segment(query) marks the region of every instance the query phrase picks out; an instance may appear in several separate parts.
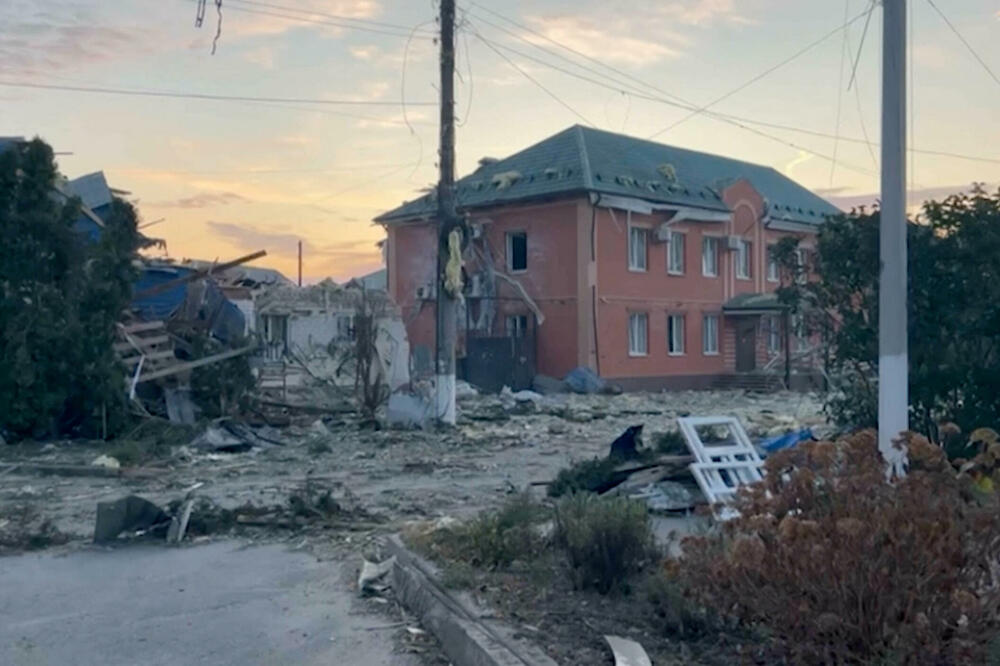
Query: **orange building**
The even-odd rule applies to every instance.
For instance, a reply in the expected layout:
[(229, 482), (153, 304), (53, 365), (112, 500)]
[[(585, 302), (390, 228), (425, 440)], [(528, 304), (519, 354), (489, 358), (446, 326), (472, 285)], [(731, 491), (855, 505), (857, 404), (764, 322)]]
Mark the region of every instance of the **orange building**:
[[(507, 158), (482, 160), (479, 169), (457, 182), (457, 202), (470, 230), (465, 257), (466, 286), (459, 350), (469, 377), (496, 377), (494, 384), (527, 385), (535, 372), (558, 377), (581, 365), (628, 389), (687, 388), (753, 384), (744, 380), (782, 377), (785, 363), (785, 317), (773, 293), (779, 284), (778, 266), (769, 257), (769, 247), (787, 234), (797, 236), (805, 258), (824, 219), (840, 212), (828, 202), (769, 167), (669, 146), (576, 125)], [(375, 218), (387, 231), (388, 290), (402, 310), (411, 344), (425, 365), (433, 353), (436, 238), (435, 197), (427, 195)], [(811, 379), (809, 341), (790, 332), (788, 346), (798, 380)]]

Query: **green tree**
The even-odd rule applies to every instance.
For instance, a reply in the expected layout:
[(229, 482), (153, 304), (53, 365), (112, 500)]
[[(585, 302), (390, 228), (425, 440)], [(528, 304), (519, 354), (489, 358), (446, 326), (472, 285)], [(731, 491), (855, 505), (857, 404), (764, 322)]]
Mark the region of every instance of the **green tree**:
[(101, 431), (104, 420), (112, 433), (125, 419), (124, 375), (112, 349), (115, 326), (129, 302), (136, 271), (134, 263), (141, 238), (136, 230), (136, 213), (129, 203), (114, 199), (98, 242), (91, 242), (72, 228), (80, 213), (80, 202), (57, 194), (58, 173), (51, 148), (39, 139), (10, 147), (0, 155), (0, 319), (0, 428), (16, 436), (40, 436), (62, 434), (94, 435)]
[[(908, 224), (909, 383), (912, 427), (934, 437), (937, 423), (952, 419), (965, 430), (1000, 423), (1000, 262), (1000, 191), (990, 194), (978, 185), (972, 191), (925, 204), (919, 221)], [(825, 407), (835, 421), (856, 427), (877, 425), (879, 230), (880, 215), (877, 208), (870, 212), (862, 210), (830, 220), (820, 231), (812, 271), (817, 279), (802, 283), (795, 257), (796, 240), (786, 238), (775, 251), (783, 273), (779, 296), (796, 314), (801, 315), (809, 332), (821, 336), (830, 354), (829, 371), (835, 382)]]

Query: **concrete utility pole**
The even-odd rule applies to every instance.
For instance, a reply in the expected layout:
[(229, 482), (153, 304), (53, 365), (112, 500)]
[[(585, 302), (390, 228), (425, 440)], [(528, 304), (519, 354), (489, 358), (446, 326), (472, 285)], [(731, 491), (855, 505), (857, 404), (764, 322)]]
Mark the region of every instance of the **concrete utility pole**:
[(451, 235), (455, 230), (461, 235), (461, 223), (457, 216), (454, 185), (455, 177), (454, 76), (455, 60), (454, 40), (455, 22), (455, 0), (441, 0), (440, 9), (441, 48), (440, 55), (440, 88), (441, 92), (439, 165), (440, 172), (437, 196), (438, 204), (438, 244), (436, 301), (435, 416), (440, 424), (454, 425), (456, 421), (455, 393), (456, 377), (455, 349), (457, 336), (458, 297), (460, 297), (460, 280), (450, 281), (447, 276), (450, 260), (454, 263)]
[(907, 251), (905, 164), (906, 146), (906, 0), (884, 0), (883, 41), (883, 75), (880, 251), (881, 267), (879, 301), (879, 449), (889, 465), (889, 474), (903, 475), (907, 458), (905, 450), (897, 450), (892, 441), (908, 428)]

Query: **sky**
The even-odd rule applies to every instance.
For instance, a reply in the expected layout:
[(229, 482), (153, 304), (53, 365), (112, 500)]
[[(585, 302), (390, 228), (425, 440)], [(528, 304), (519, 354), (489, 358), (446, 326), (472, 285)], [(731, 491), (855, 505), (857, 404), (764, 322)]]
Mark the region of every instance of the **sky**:
[[(297, 242), (303, 242), (304, 281), (345, 280), (381, 267), (377, 243), (385, 234), (372, 217), (418, 195), (436, 181), (438, 71), (433, 0), (223, 0), (220, 37), (211, 53), (219, 18), (212, 0), (196, 27), (197, 0), (5, 0), (0, 7), (0, 136), (39, 136), (54, 146), (61, 171), (69, 178), (100, 170), (137, 205), (148, 235), (166, 239), (168, 257), (224, 261), (263, 248), (269, 255), (256, 263), (296, 275)], [(460, 0), (456, 94), (458, 175), (472, 171), (483, 156), (503, 157), (578, 123), (772, 166), (842, 207), (871, 203), (878, 195), (881, 8), (875, 10), (865, 33), (867, 0), (574, 0)], [(1000, 3), (988, 0), (911, 0), (911, 147), (909, 183), (911, 205), (969, 188), (972, 182), (1000, 184), (1000, 79)], [(23, 87), (11, 83), (238, 97), (242, 100), (126, 95)], [(935, 4), (987, 65), (982, 66), (934, 9)]]

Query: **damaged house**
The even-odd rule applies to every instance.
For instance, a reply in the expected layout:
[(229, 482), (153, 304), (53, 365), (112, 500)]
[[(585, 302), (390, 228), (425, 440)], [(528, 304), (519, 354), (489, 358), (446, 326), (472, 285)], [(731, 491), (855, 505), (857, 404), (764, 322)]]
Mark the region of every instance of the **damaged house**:
[[(789, 234), (800, 239), (801, 261), (808, 261), (819, 226), (839, 210), (772, 168), (575, 125), (505, 159), (484, 159), (477, 170), (456, 183), (457, 202), (471, 232), (464, 254), (465, 310), (458, 350), (467, 379), (526, 387), (535, 373), (561, 377), (576, 367), (586, 367), (628, 389), (702, 388), (780, 383), (786, 359), (795, 385), (815, 381), (815, 357), (805, 336), (798, 336), (774, 293), (779, 284), (779, 269), (768, 248)], [(415, 370), (433, 353), (435, 336), (436, 199), (433, 192), (376, 217), (387, 232), (388, 290), (401, 309), (415, 350)]]
[(280, 369), (283, 383), (294, 384), (309, 380), (300, 371), (312, 378), (347, 386), (353, 384), (355, 365), (352, 358), (356, 340), (356, 317), (361, 313), (370, 313), (375, 323), (375, 344), (382, 381), (394, 390), (409, 383), (409, 344), (399, 310), (384, 291), (369, 291), (353, 286), (341, 286), (328, 279), (315, 285), (305, 287), (275, 286), (264, 290), (255, 298), (256, 326), (261, 343), (260, 360), (263, 376), (274, 375)]

